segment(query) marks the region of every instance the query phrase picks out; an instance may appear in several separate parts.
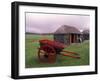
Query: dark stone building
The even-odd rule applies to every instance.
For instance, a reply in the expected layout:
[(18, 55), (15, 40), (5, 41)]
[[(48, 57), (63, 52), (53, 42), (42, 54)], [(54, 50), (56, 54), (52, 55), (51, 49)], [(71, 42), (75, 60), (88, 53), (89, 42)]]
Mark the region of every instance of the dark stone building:
[(65, 25), (62, 26), (58, 29), (56, 31), (54, 35), (54, 40), (65, 44), (68, 45), (72, 43), (79, 43), (81, 40), (80, 35), (81, 37), (81, 35), (80, 31), (76, 28), (71, 26)]
[(83, 36), (83, 40), (89, 40), (89, 30), (85, 30), (82, 32)]

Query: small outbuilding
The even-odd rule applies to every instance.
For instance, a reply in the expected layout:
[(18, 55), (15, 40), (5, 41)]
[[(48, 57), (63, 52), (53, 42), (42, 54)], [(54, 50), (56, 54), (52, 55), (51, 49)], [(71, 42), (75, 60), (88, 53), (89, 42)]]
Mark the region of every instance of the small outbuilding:
[(89, 30), (85, 30), (82, 32), (83, 36), (83, 40), (89, 40)]
[(81, 40), (80, 35), (81, 37), (81, 34), (79, 30), (75, 27), (70, 26), (66, 25), (61, 26), (59, 29), (57, 29), (54, 35), (54, 40), (65, 44), (66, 45), (68, 45), (72, 43), (79, 43)]

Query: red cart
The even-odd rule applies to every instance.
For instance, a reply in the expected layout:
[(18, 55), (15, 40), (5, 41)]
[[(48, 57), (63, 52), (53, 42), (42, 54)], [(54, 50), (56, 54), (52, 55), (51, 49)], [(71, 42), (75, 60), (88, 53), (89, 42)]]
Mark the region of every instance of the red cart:
[(74, 52), (65, 51), (63, 50), (65, 47), (65, 45), (59, 42), (50, 40), (40, 40), (39, 43), (40, 43), (40, 47), (38, 51), (38, 57), (41, 62), (46, 62), (53, 63), (57, 60), (56, 59), (57, 54), (61, 54), (65, 56), (68, 56), (74, 58), (80, 58), (79, 54), (78, 54)]

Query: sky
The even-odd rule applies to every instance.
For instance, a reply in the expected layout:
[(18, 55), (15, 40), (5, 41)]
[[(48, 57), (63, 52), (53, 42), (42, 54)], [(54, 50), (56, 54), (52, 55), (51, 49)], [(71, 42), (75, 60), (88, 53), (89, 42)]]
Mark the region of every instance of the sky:
[(66, 25), (73, 26), (80, 30), (81, 31), (89, 29), (90, 25), (90, 16), (88, 15), (76, 15), (62, 14), (53, 14), (39, 13), (26, 13), (25, 17), (26, 16), (25, 22), (26, 20), (26, 32), (35, 33), (53, 33), (54, 32), (63, 25)]

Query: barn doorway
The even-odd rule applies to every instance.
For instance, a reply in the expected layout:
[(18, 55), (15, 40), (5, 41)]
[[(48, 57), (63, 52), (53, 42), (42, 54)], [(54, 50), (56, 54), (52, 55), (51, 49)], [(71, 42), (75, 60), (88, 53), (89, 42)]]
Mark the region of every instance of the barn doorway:
[(76, 35), (74, 34), (70, 34), (70, 44), (73, 43), (77, 42), (76, 41)]
[(71, 34), (71, 43), (74, 43), (74, 34)]

